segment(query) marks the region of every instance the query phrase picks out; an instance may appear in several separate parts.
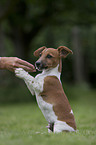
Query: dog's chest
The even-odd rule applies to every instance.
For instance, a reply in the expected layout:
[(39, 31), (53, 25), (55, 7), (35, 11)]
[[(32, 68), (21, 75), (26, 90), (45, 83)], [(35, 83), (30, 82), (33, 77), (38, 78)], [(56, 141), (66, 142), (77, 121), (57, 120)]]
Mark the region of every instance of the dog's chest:
[(40, 74), (38, 74), (35, 78), (35, 82), (37, 83), (34, 83), (36, 90), (35, 88), (35, 93), (41, 93), (42, 92), (44, 88), (43, 89), (44, 83), (44, 79), (49, 76), (53, 76), (54, 78), (54, 76), (58, 78), (60, 81), (60, 72), (58, 72), (58, 65), (57, 67), (47, 72), (43, 72)]

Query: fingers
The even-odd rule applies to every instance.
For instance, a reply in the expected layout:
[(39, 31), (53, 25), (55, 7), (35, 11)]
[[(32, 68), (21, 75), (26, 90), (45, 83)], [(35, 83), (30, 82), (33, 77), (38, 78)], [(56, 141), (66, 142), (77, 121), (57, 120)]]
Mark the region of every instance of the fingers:
[[(30, 72), (36, 72), (36, 70), (27, 66), (19, 64), (15, 66), (15, 70), (17, 68), (23, 68), (25, 71)], [(35, 67), (34, 66), (34, 68), (35, 68)]]
[(18, 63), (29, 67), (33, 69), (35, 69), (35, 67), (31, 64), (28, 62), (21, 59), (18, 59)]
[(18, 59), (17, 64), (16, 68), (17, 66), (19, 69), (19, 67), (24, 69), (25, 70), (29, 72), (35, 72), (36, 71), (34, 66), (28, 62), (21, 59)]

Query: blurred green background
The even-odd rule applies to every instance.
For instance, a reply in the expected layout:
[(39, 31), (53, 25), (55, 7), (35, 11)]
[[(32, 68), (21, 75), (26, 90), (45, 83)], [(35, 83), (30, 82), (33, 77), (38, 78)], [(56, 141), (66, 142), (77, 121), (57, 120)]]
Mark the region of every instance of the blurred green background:
[[(0, 56), (16, 56), (20, 58), (30, 62), (30, 63), (34, 64), (37, 58), (33, 57), (33, 52), (37, 49), (42, 46), (57, 48), (61, 45), (64, 45), (73, 50), (73, 55), (69, 55), (66, 59), (63, 60), (62, 76), (61, 76), (63, 84), (67, 94), (69, 93), (69, 99), (75, 100), (79, 97), (73, 93), (71, 93), (79, 89), (74, 88), (79, 86), (81, 90), (96, 90), (96, 1), (94, 0), (52, 0), (0, 0)], [(23, 81), (15, 77), (14, 73), (9, 72), (4, 70), (0, 70), (0, 103), (26, 102), (27, 101), (29, 102), (35, 100), (30, 93), (25, 85)], [(33, 77), (38, 73), (32, 73)], [(79, 93), (82, 91), (78, 92)]]
[[(35, 96), (31, 95), (24, 82), (18, 78), (15, 77), (15, 74), (6, 70), (0, 70), (0, 145), (25, 145), (29, 144), (44, 145), (50, 145), (48, 144), (56, 145), (61, 144), (70, 145), (96, 145), (96, 0), (0, 0), (0, 56), (16, 56), (29, 62), (34, 64), (37, 58), (33, 57), (33, 52), (37, 49), (42, 46), (57, 48), (61, 45), (65, 45), (73, 51), (73, 55), (69, 55), (66, 59), (63, 60), (63, 65), (61, 78), (63, 86), (73, 110), (75, 116), (77, 127), (77, 133), (71, 133), (49, 134), (48, 135), (46, 127), (47, 123), (36, 103)], [(34, 77), (38, 72), (34, 73), (31, 73)]]

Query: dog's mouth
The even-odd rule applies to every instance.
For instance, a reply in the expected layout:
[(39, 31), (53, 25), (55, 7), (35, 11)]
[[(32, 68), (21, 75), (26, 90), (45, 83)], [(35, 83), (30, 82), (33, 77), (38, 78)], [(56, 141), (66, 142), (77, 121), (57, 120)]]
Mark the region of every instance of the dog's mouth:
[(40, 71), (45, 70), (43, 69), (48, 69), (48, 66), (45, 64), (40, 62), (36, 62), (35, 65), (37, 70)]

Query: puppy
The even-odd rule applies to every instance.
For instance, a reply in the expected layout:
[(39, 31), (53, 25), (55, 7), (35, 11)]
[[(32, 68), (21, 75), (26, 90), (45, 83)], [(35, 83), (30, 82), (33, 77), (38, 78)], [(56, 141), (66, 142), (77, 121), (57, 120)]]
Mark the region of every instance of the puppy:
[(42, 73), (38, 74), (35, 78), (28, 74), (29, 73), (20, 68), (18, 68), (15, 70), (16, 76), (24, 80), (28, 88), (32, 94), (33, 96), (35, 93), (38, 105), (42, 112), (45, 118), (48, 122), (48, 127), (47, 125), (48, 131), (48, 132), (52, 132), (57, 133), (65, 131), (71, 132), (72, 131), (76, 131), (76, 125), (74, 117), (73, 112), (66, 96), (63, 90), (62, 85), (60, 79), (61, 72), (62, 68), (62, 58), (65, 58), (70, 52), (72, 55), (72, 51), (66, 47), (65, 46), (61, 46), (56, 49), (52, 48), (46, 48), (45, 45), (34, 52), (34, 55), (39, 58), (36, 62), (35, 64), (37, 69), (40, 71), (42, 71)]

